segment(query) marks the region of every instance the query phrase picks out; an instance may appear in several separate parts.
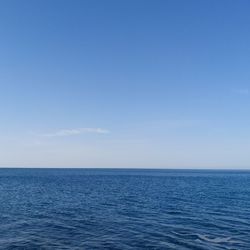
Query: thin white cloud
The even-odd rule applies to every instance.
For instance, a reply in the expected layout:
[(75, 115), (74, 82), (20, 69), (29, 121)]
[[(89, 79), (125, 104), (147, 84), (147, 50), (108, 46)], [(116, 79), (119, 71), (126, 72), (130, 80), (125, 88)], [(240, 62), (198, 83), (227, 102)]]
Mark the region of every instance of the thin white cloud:
[(250, 93), (249, 89), (235, 89), (233, 92), (240, 95), (249, 95)]
[(63, 129), (50, 133), (41, 134), (41, 136), (46, 137), (60, 137), (71, 136), (80, 135), (86, 133), (104, 134), (106, 134), (110, 132), (110, 131), (105, 129), (99, 128), (79, 128), (75, 129)]

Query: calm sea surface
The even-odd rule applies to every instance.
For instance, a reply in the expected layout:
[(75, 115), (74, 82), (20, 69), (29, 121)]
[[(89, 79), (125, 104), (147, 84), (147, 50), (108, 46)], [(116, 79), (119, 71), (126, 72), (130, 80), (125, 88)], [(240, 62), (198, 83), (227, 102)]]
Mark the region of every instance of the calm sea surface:
[(0, 169), (0, 249), (135, 249), (246, 249), (250, 250), (250, 172), (236, 171), (216, 171), (168, 170), (128, 170), (46, 169)]

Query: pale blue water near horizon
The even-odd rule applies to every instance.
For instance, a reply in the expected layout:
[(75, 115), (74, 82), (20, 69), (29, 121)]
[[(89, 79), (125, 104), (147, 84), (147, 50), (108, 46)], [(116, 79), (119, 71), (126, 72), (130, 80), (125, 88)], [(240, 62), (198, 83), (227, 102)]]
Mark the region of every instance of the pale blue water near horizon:
[(181, 249), (250, 249), (250, 171), (189, 170), (159, 170), (105, 169), (0, 169), (0, 249)]

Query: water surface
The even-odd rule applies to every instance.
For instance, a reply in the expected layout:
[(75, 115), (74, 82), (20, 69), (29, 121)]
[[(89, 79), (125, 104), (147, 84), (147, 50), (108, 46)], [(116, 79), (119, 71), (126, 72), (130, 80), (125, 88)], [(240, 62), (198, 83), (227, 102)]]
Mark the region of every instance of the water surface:
[(167, 170), (147, 170), (69, 169), (0, 169), (0, 249), (163, 249), (250, 249), (250, 172), (244, 171), (223, 171)]

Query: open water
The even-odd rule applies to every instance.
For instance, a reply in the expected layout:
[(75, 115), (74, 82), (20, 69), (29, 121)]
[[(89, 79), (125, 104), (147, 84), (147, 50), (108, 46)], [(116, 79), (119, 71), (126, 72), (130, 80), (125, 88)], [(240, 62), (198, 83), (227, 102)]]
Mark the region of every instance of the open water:
[(180, 250), (189, 249), (250, 249), (250, 171), (173, 170), (83, 169), (0, 169), (0, 249), (126, 249), (176, 249)]

